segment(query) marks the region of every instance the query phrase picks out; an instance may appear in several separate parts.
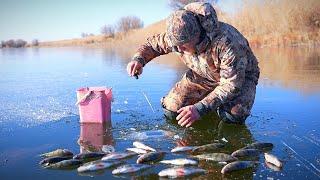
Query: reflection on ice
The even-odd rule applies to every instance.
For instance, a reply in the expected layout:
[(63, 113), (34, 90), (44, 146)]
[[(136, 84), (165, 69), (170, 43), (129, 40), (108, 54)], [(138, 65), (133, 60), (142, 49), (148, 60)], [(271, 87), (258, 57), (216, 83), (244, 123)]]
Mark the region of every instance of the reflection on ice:
[(80, 136), (78, 142), (80, 146), (80, 153), (87, 152), (94, 152), (105, 151), (108, 146), (108, 150), (112, 151), (114, 151), (114, 147), (113, 150), (111, 148), (114, 144), (113, 138), (111, 130), (111, 124), (109, 123), (102, 124), (98, 123), (82, 123), (80, 126)]
[(129, 139), (138, 140), (155, 139), (160, 139), (164, 138), (173, 137), (174, 133), (169, 131), (159, 130), (148, 130), (150, 131), (137, 132), (133, 132), (130, 134), (128, 136)]

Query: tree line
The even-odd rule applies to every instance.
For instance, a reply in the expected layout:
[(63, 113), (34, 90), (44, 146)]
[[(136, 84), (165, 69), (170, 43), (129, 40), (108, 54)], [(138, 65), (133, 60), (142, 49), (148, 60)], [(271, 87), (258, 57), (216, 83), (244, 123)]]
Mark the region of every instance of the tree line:
[[(144, 25), (143, 21), (139, 18), (135, 16), (127, 16), (120, 18), (116, 24), (114, 25), (107, 24), (102, 26), (100, 29), (100, 33), (105, 36), (108, 37), (114, 37), (115, 33), (126, 33), (130, 31), (130, 30), (142, 28)], [(90, 33), (81, 33), (81, 37), (83, 38), (91, 36), (94, 36), (94, 34)]]
[[(15, 39), (17, 40), (11, 39), (6, 41), (1, 41), (0, 44), (0, 48), (19, 48), (26, 47), (27, 43), (27, 41), (20, 39)], [(31, 45), (33, 46), (37, 46), (39, 45), (39, 41), (37, 39), (33, 39), (35, 40), (32, 40)]]

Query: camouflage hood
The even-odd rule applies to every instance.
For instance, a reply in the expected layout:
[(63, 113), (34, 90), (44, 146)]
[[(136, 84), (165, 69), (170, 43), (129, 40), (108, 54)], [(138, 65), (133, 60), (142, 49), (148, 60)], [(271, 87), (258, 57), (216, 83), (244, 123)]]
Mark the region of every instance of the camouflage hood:
[(212, 5), (208, 3), (199, 2), (195, 2), (189, 4), (184, 7), (185, 10), (190, 11), (195, 14), (198, 18), (202, 27), (205, 31), (207, 36), (208, 36), (211, 41), (219, 34), (219, 24), (216, 12), (212, 6)]

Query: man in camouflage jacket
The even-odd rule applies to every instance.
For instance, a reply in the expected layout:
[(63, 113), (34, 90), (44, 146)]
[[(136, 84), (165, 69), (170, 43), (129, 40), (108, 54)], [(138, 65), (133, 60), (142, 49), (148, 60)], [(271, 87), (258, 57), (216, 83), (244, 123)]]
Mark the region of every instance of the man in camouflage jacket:
[(230, 25), (217, 20), (217, 16), (215, 10), (210, 4), (197, 2), (186, 5), (183, 10), (179, 10), (170, 15), (167, 21), (167, 25), (166, 32), (149, 37), (147, 42), (140, 47), (127, 67), (129, 76), (140, 75), (144, 66), (153, 59), (158, 56), (174, 52), (179, 56), (189, 69), (183, 77), (168, 94), (168, 95), (160, 100), (166, 114), (170, 113), (177, 113), (176, 117), (179, 125), (189, 127), (202, 116), (210, 112), (216, 112), (220, 119), (226, 122), (242, 124), (249, 115), (255, 98), (256, 87), (259, 77), (259, 69), (257, 60), (252, 51), (247, 40), (243, 36), (240, 32)]

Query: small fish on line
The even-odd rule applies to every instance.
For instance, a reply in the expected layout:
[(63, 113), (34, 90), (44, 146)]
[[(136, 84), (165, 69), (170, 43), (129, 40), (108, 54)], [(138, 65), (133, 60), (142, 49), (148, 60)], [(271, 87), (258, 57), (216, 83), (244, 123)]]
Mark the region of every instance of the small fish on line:
[(236, 162), (232, 162), (224, 166), (221, 171), (222, 174), (230, 173), (231, 172), (245, 169), (254, 167), (257, 163), (253, 161), (234, 161)]
[(140, 142), (136, 141), (134, 143), (133, 141), (133, 146), (137, 148), (138, 148), (150, 151), (155, 151), (153, 152), (157, 151), (155, 149), (148, 146)]
[(194, 175), (198, 175), (205, 174), (206, 172), (206, 170), (200, 168), (184, 167), (176, 167), (172, 168), (164, 169), (157, 174), (161, 177), (176, 178), (188, 176)]
[(62, 157), (69, 156), (73, 156), (73, 154), (70, 150), (66, 149), (56, 149), (56, 150), (49, 152), (41, 154), (39, 155), (42, 157), (46, 157), (44, 158), (50, 157), (54, 157), (58, 156)]
[(136, 162), (137, 164), (151, 162), (155, 162), (160, 160), (163, 159), (163, 158), (165, 154), (165, 152), (151, 152), (144, 154), (139, 157)]
[(190, 159), (182, 158), (177, 158), (179, 159), (165, 160), (160, 161), (160, 163), (167, 164), (178, 165), (182, 166), (191, 165), (197, 165), (198, 163), (198, 161)]
[(111, 153), (103, 157), (101, 160), (105, 161), (108, 160), (116, 160), (128, 158), (133, 156), (137, 154), (132, 152), (125, 153), (113, 152), (115, 153)]
[(280, 168), (284, 165), (283, 164), (277, 157), (273, 155), (268, 153), (264, 153), (265, 161), (274, 165)]
[(125, 162), (119, 161), (108, 161), (99, 160), (95, 161), (84, 164), (77, 169), (77, 170), (79, 173), (88, 172), (96, 171), (108, 168), (117, 166), (124, 163)]
[(112, 174), (116, 175), (121, 174), (134, 173), (142, 171), (148, 169), (152, 167), (151, 165), (141, 164), (126, 164), (128, 165), (124, 165), (117, 168), (112, 171)]

